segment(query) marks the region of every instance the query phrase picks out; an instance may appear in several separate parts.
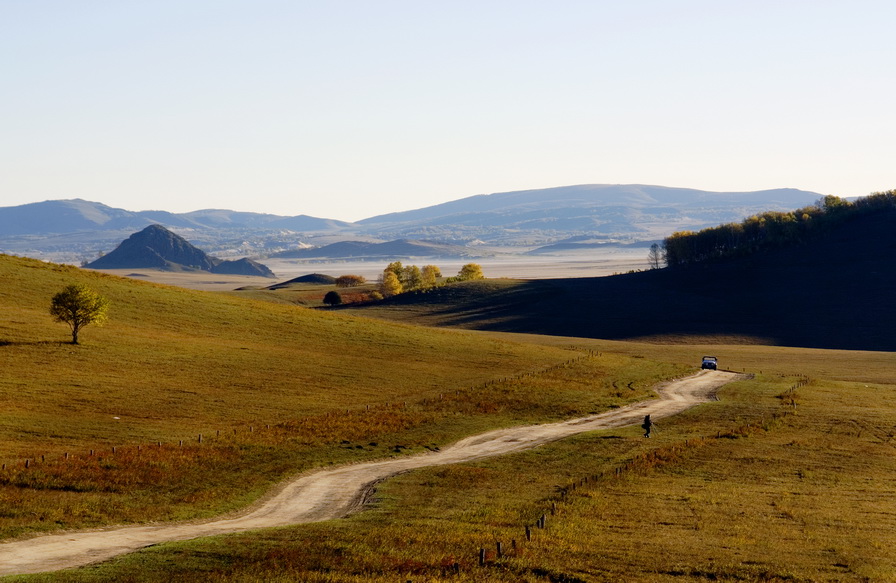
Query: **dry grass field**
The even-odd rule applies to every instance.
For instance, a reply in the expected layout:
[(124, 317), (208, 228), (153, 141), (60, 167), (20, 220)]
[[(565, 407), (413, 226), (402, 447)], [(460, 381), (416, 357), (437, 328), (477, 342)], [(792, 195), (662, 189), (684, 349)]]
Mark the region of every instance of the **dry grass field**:
[[(0, 322), (0, 452), (6, 466), (0, 474), (0, 533), (7, 538), (63, 528), (207, 516), (250, 503), (280, 479), (309, 467), (421, 451), (491, 427), (578, 416), (647, 397), (654, 382), (693, 370), (702, 354), (715, 354), (724, 368), (753, 373), (755, 378), (725, 387), (717, 401), (664, 421), (650, 441), (636, 427), (591, 433), (523, 453), (472, 463), (417, 471), (380, 483), (367, 511), (342, 520), (160, 545), (92, 567), (40, 575), (7, 577), (12, 581), (303, 581), (318, 582), (529, 581), (533, 582), (896, 581), (896, 353), (807, 349), (752, 345), (642, 343), (418, 328), (223, 294), (174, 289), (10, 258), (0, 258), (2, 318)], [(65, 343), (67, 330), (46, 315), (50, 295), (72, 280), (84, 281), (112, 299), (109, 325), (85, 329), (80, 347)]]

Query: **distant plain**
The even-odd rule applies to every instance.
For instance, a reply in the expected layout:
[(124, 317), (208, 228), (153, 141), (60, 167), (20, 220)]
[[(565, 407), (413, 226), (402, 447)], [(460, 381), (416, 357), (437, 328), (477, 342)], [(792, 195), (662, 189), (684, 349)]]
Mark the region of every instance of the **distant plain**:
[[(537, 279), (586, 277), (598, 277), (647, 268), (647, 247), (608, 247), (588, 251), (568, 252), (563, 254), (534, 256), (512, 255), (497, 257), (460, 259), (456, 258), (444, 259), (428, 257), (404, 259), (403, 263), (413, 265), (433, 264), (438, 266), (446, 276), (455, 274), (463, 264), (472, 262), (480, 264), (487, 278)], [(350, 274), (363, 276), (370, 281), (376, 280), (390, 260), (374, 261), (301, 261), (285, 259), (268, 260), (261, 259), (277, 276), (276, 280), (256, 277), (214, 274), (203, 272), (169, 272), (147, 269), (131, 269), (103, 270), (103, 272), (162, 284), (207, 291), (225, 291), (248, 286), (264, 287), (307, 274), (318, 273), (335, 276)]]

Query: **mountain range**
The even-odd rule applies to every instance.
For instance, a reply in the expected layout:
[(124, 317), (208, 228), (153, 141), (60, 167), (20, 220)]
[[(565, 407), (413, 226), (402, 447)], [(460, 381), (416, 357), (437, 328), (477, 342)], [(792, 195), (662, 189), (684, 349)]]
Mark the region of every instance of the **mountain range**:
[[(528, 252), (540, 246), (592, 238), (601, 243), (657, 240), (677, 230), (693, 230), (739, 220), (756, 213), (772, 210), (790, 210), (815, 203), (822, 194), (788, 188), (750, 192), (711, 192), (692, 189), (637, 185), (580, 185), (553, 188), (478, 195), (419, 209), (376, 216), (353, 223), (301, 215), (291, 217), (216, 209), (209, 209), (180, 214), (163, 211), (129, 211), (79, 199), (50, 201), (0, 208), (0, 252), (68, 262), (81, 262), (108, 251), (127, 236), (151, 224), (160, 224), (219, 256), (264, 256), (313, 248), (323, 249), (323, 257), (333, 257), (334, 249), (325, 246), (347, 241), (377, 244), (400, 240), (426, 241), (461, 248), (490, 246)], [(315, 252), (301, 251), (300, 256), (311, 257)]]

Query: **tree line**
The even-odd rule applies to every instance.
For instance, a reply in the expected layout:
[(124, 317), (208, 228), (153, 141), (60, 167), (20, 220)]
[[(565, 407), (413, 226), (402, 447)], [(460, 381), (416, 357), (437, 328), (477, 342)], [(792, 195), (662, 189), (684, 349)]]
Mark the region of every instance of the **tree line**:
[(379, 283), (379, 290), (383, 297), (390, 297), (401, 293), (413, 291), (421, 291), (431, 289), (442, 283), (450, 283), (458, 281), (464, 281), (484, 278), (481, 266), (473, 263), (463, 265), (456, 276), (450, 277), (441, 282), (442, 273), (439, 267), (432, 265), (425, 265), (421, 268), (415, 265), (404, 265), (399, 260), (389, 264), (384, 270)]
[[(350, 301), (362, 301), (379, 300), (408, 292), (416, 292), (429, 290), (441, 285), (461, 281), (480, 279), (484, 278), (481, 266), (475, 263), (469, 263), (462, 266), (457, 275), (445, 278), (437, 265), (425, 265), (421, 268), (415, 265), (404, 265), (399, 260), (388, 264), (379, 277), (375, 290), (355, 295), (355, 299)], [(344, 288), (358, 287), (365, 284), (367, 279), (358, 275), (343, 275), (335, 279), (335, 287)], [(333, 290), (326, 293), (323, 299), (324, 304), (333, 306), (342, 304), (344, 300), (343, 295)]]
[(875, 193), (852, 201), (828, 194), (813, 205), (788, 212), (770, 211), (749, 217), (740, 223), (730, 223), (701, 230), (697, 232), (687, 231), (676, 232), (664, 239), (662, 247), (664, 262), (671, 268), (716, 259), (747, 255), (757, 251), (801, 242), (818, 235), (845, 221), (861, 215), (896, 209), (896, 190)]

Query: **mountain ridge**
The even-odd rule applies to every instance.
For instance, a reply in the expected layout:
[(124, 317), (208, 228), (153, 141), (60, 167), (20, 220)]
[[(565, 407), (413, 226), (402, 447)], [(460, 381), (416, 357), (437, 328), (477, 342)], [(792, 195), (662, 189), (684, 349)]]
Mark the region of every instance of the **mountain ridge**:
[(185, 239), (158, 224), (151, 224), (123, 241), (111, 252), (84, 266), (91, 269), (118, 269), (151, 268), (169, 271), (198, 270), (212, 273), (238, 275), (251, 275), (267, 277), (274, 277), (274, 273), (264, 265), (245, 258), (233, 261), (224, 260), (213, 257), (191, 244)]
[(296, 248), (321, 247), (332, 243), (352, 240), (380, 243), (404, 239), (438, 241), (448, 244), (503, 247), (510, 249), (546, 245), (578, 236), (592, 236), (624, 243), (660, 239), (677, 230), (694, 230), (740, 220), (757, 212), (788, 211), (817, 202), (823, 195), (791, 188), (730, 193), (661, 186), (591, 184), (477, 195), (418, 209), (376, 216), (355, 223), (298, 215), (292, 217), (217, 209), (207, 209), (178, 214), (162, 211), (129, 211), (79, 199), (40, 202), (16, 207), (0, 207), (0, 252), (24, 255), (61, 262), (76, 263), (95, 258), (133, 232), (152, 224), (161, 224), (211, 252), (229, 256), (266, 256)]

